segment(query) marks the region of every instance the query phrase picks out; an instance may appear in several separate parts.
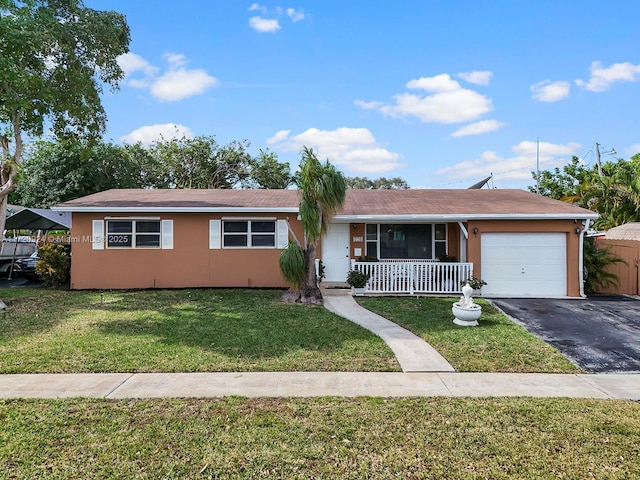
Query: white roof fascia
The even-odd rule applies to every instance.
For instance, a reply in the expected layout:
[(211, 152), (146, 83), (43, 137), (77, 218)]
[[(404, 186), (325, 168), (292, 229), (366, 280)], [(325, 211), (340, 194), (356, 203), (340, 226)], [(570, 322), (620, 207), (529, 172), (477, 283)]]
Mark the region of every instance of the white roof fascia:
[(231, 213), (235, 212), (244, 213), (271, 213), (275, 212), (284, 213), (298, 213), (298, 207), (80, 207), (70, 206), (66, 207), (56, 206), (51, 210), (60, 211), (66, 211), (76, 213)]
[(581, 214), (491, 214), (449, 215), (450, 214), (433, 215), (335, 215), (332, 220), (335, 223), (364, 222), (459, 222), (465, 222), (471, 220), (562, 220), (585, 219), (593, 219), (598, 218), (598, 214), (594, 213), (588, 214), (581, 213)]

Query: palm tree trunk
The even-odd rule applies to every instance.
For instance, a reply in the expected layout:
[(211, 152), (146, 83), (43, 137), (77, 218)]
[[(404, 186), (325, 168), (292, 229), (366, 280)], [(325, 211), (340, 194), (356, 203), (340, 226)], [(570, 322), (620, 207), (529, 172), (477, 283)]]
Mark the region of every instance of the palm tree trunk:
[(317, 284), (317, 278), (315, 269), (316, 249), (316, 244), (308, 244), (305, 253), (306, 275), (305, 282), (301, 290), (301, 295), (300, 302), (307, 304), (322, 304), (322, 294)]
[(292, 288), (283, 294), (282, 300), (289, 303), (296, 303), (311, 304), (315, 305), (324, 303), (321, 291), (317, 284), (317, 280), (315, 266), (316, 250), (317, 248), (315, 244), (309, 244), (304, 252), (305, 256), (305, 260), (306, 276), (303, 285), (298, 288)]

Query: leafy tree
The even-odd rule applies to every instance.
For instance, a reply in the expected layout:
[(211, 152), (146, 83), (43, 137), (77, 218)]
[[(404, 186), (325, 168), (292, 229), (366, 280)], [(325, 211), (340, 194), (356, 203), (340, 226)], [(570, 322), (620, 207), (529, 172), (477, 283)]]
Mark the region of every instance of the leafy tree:
[(384, 177), (372, 180), (366, 177), (345, 177), (347, 188), (352, 189), (381, 190), (392, 189), (408, 189), (410, 188), (407, 182), (403, 179), (399, 177), (396, 177), (388, 179)]
[(294, 236), (295, 244), (282, 251), (280, 261), (280, 267), (286, 280), (291, 283), (291, 288), (283, 297), (284, 301), (312, 304), (322, 303), (322, 295), (318, 286), (315, 269), (315, 264), (317, 245), (321, 237), (325, 234), (332, 217), (344, 202), (346, 191), (346, 184), (342, 173), (327, 161), (323, 165), (312, 150), (304, 146), (302, 153), (298, 183), (300, 194), (299, 212), (304, 232), (304, 246)]
[(58, 142), (44, 141), (36, 142), (31, 149), (27, 149), (20, 171), (17, 187), (10, 197), (12, 203), (35, 208), (47, 208), (58, 203), (112, 188), (147, 188), (164, 186), (162, 178), (154, 177), (154, 172), (149, 172), (151, 160), (144, 150), (137, 146), (121, 146), (110, 143), (94, 142), (87, 145), (67, 138)]
[(538, 174), (532, 172), (533, 179), (536, 181), (537, 186), (529, 186), (528, 190), (534, 193), (538, 193), (538, 187), (540, 195), (550, 197), (559, 200), (574, 196), (577, 189), (593, 172), (582, 165), (579, 157), (573, 156), (571, 162), (563, 167), (562, 171), (557, 167), (553, 171), (543, 171)]
[(249, 179), (246, 185), (251, 188), (266, 189), (286, 189), (294, 183), (294, 178), (290, 170), (290, 166), (288, 162), (280, 163), (277, 158), (277, 156), (274, 152), (264, 151), (260, 149), (258, 156), (252, 159), (250, 163), (250, 174)]
[[(0, 126), (4, 126), (4, 133), (0, 137), (2, 156), (0, 160), (0, 212), (6, 209), (7, 197), (14, 188), (23, 151), (23, 134), (42, 136), (46, 120), (54, 135), (60, 138), (77, 137), (86, 139), (96, 137), (105, 129), (106, 116), (99, 97), (105, 83), (115, 90), (124, 74), (117, 62), (117, 57), (127, 52), (130, 39), (130, 33), (124, 15), (111, 11), (99, 11), (84, 7), (82, 0), (0, 0)], [(0, 215), (0, 231), (4, 230), (5, 215)]]
[(603, 176), (593, 172), (578, 188), (575, 195), (569, 199), (574, 203), (597, 212), (601, 215), (594, 224), (595, 228), (605, 230), (629, 222), (640, 221), (640, 156), (636, 155), (629, 161), (620, 159), (615, 162), (608, 162), (602, 165)]
[[(541, 172), (539, 176), (533, 175), (534, 179), (539, 179), (540, 194), (568, 202), (597, 212), (601, 215), (594, 223), (595, 228), (604, 230), (625, 223), (633, 221), (640, 221), (640, 154), (636, 154), (629, 160), (619, 159), (614, 162), (607, 162), (602, 165), (602, 177), (595, 166), (588, 168), (580, 165), (578, 157), (573, 157), (572, 162), (561, 170), (557, 168), (553, 172), (547, 171)], [(529, 191), (536, 192), (535, 187), (529, 187)]]
[(135, 169), (137, 188), (170, 188), (170, 178), (166, 174), (164, 167), (158, 158), (154, 157), (140, 142), (135, 144), (125, 144), (122, 148), (122, 154), (125, 162)]
[(161, 170), (160, 175), (167, 179), (168, 186), (172, 188), (192, 188), (196, 189), (217, 188), (235, 188), (248, 179), (251, 165), (251, 157), (247, 150), (249, 146), (249, 141), (233, 141), (225, 146), (218, 145), (213, 136), (199, 136), (194, 138), (183, 137), (179, 139), (163, 140), (154, 142), (149, 149), (149, 153)]

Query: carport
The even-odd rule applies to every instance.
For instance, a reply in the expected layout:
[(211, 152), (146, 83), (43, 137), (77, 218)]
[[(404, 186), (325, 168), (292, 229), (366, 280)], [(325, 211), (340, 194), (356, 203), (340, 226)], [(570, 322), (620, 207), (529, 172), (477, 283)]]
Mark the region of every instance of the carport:
[(71, 230), (71, 216), (70, 212), (63, 212), (46, 209), (25, 208), (8, 217), (7, 216), (5, 228), (9, 230), (38, 230), (42, 231), (59, 230)]
[[(13, 241), (5, 240), (0, 243), (0, 269), (6, 273), (5, 267), (9, 266), (9, 277), (10, 279), (13, 271), (13, 262), (18, 258), (28, 256), (36, 250), (43, 234), (46, 236), (48, 231), (57, 230), (62, 230), (69, 231), (71, 228), (71, 214), (68, 212), (58, 212), (47, 209), (24, 208), (7, 217), (5, 227), (6, 230), (22, 230), (37, 231), (38, 233), (35, 239), (28, 238), (26, 242), (18, 238)], [(14, 209), (7, 209), (10, 212)]]

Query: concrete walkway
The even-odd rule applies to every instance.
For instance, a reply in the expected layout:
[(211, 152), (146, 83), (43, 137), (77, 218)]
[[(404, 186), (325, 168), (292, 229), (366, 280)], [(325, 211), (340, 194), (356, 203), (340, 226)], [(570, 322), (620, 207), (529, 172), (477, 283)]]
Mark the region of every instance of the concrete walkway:
[(454, 372), (455, 370), (433, 347), (419, 337), (394, 323), (374, 313), (363, 308), (354, 300), (350, 294), (330, 294), (324, 293), (324, 306), (332, 312), (353, 322), (374, 333), (387, 343), (394, 353), (400, 365), (403, 372)]
[(0, 375), (0, 398), (54, 398), (79, 397), (117, 399), (128, 398), (176, 398), (190, 397), (207, 398), (228, 396), (263, 397), (375, 396), (384, 397), (461, 397), (559, 397), (640, 400), (640, 375), (610, 374), (518, 374), (496, 373), (416, 373), (312, 372), (257, 372), (252, 373), (222, 373), (64, 374)]

